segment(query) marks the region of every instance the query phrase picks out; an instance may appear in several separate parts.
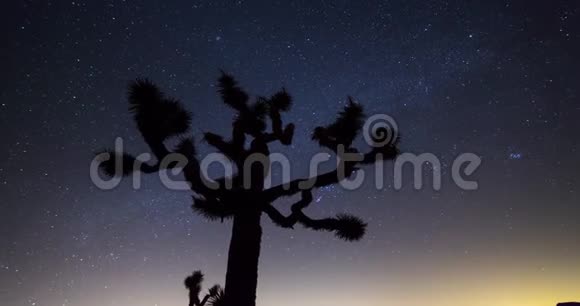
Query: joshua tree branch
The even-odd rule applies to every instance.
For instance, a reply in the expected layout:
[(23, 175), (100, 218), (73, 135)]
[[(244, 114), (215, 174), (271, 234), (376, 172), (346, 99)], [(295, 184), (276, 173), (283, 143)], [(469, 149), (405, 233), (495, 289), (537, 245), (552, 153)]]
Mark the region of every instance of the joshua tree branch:
[(366, 224), (356, 217), (348, 215), (339, 215), (335, 218), (313, 219), (306, 215), (303, 211), (312, 201), (312, 195), (310, 190), (302, 191), (302, 199), (291, 206), (292, 213), (286, 217), (270, 204), (265, 205), (263, 210), (277, 226), (288, 228), (292, 228), (297, 222), (306, 228), (316, 230), (333, 231), (340, 238), (346, 240), (358, 240), (365, 234)]
[(312, 199), (312, 194), (310, 190), (306, 190), (302, 192), (302, 196), (301, 200), (293, 204), (291, 208), (292, 212), (289, 216), (285, 216), (281, 213), (272, 205), (268, 204), (263, 207), (263, 210), (270, 218), (275, 224), (281, 227), (288, 228), (292, 228), (296, 223), (301, 222), (299, 218), (302, 213), (302, 209), (306, 207), (311, 203)]
[(281, 135), (282, 131), (282, 122), (280, 113), (276, 110), (277, 111), (271, 111), (270, 113), (270, 117), (272, 124), (272, 131), (274, 135)]
[(144, 136), (144, 139), (148, 146), (150, 147), (151, 151), (155, 156), (159, 162), (165, 158), (170, 152), (166, 147), (163, 142), (162, 140), (153, 140), (149, 137)]
[(293, 180), (289, 182), (278, 185), (264, 191), (265, 197), (269, 202), (273, 202), (280, 197), (285, 196), (290, 196), (306, 189), (318, 188), (338, 183), (342, 180), (350, 176), (356, 169), (357, 162), (345, 162), (332, 171), (306, 179), (302, 178)]
[(211, 198), (203, 198), (194, 196), (192, 208), (194, 211), (210, 220), (222, 220), (227, 218), (231, 218), (234, 214), (236, 210), (234, 205), (230, 204), (230, 202), (221, 198), (217, 197)]
[(398, 151), (394, 145), (390, 146), (380, 147), (382, 148), (374, 148), (366, 154), (358, 153), (350, 153), (353, 154), (358, 154), (358, 161), (342, 161), (335, 170), (309, 178), (296, 179), (289, 182), (278, 185), (264, 191), (266, 200), (272, 202), (283, 196), (291, 196), (303, 190), (308, 189), (318, 188), (338, 183), (342, 180), (349, 177), (353, 172), (357, 170), (357, 166), (367, 164), (371, 164), (375, 162), (379, 159), (393, 159), (397, 156)]
[(272, 205), (270, 204), (266, 204), (262, 209), (269, 217), (271, 219), (273, 223), (281, 227), (286, 228), (293, 228), (294, 226), (297, 222), (298, 221), (293, 214), (289, 215), (290, 216), (285, 216)]
[(264, 133), (263, 138), (266, 143), (274, 142), (275, 141), (279, 139), (277, 135), (273, 133)]
[(282, 227), (289, 228), (293, 228), (295, 224), (301, 222), (301, 218), (305, 216), (302, 212), (302, 209), (306, 208), (312, 201), (312, 194), (310, 190), (302, 191), (302, 198), (297, 202), (293, 204), (291, 208), (292, 212), (289, 216), (285, 216), (280, 212), (272, 205), (268, 204), (264, 206), (263, 210), (271, 219), (274, 223)]
[[(294, 129), (294, 125), (289, 123), (283, 131), (281, 127), (279, 128), (274, 128), (273, 132), (269, 133), (264, 133), (264, 141), (268, 143), (276, 141), (281, 141), (279, 142), (285, 145), (290, 145), (292, 142), (293, 135)], [(281, 121), (280, 124), (281, 126)]]
[[(109, 153), (109, 158), (101, 162), (99, 166), (102, 171), (107, 175), (111, 177), (121, 175), (126, 176), (137, 171), (147, 174), (157, 173), (162, 170), (172, 169), (183, 166), (175, 162), (167, 164), (163, 164), (159, 162), (152, 164), (139, 161), (133, 156), (127, 153), (122, 154), (110, 151), (106, 151), (103, 153)], [(180, 153), (187, 157), (187, 164), (182, 168), (186, 180), (190, 185), (192, 190), (207, 197), (213, 197), (219, 192), (223, 191), (228, 182), (225, 178), (216, 180), (217, 187), (210, 188), (206, 181), (207, 179), (202, 174), (198, 160), (194, 156), (194, 151), (192, 147), (188, 148), (186, 144), (182, 143), (174, 153)]]
[(210, 297), (211, 297), (210, 294), (206, 294), (202, 300), (203, 301), (199, 302), (199, 306), (204, 306)]
[(204, 140), (210, 145), (214, 147), (229, 158), (233, 158), (233, 154), (232, 156), (233, 150), (232, 145), (228, 142), (225, 141), (222, 136), (210, 132), (206, 132), (204, 135)]
[(294, 124), (289, 124), (284, 128), (282, 119), (281, 112), (288, 110), (291, 104), (291, 99), (289, 95), (283, 90), (276, 94), (268, 101), (270, 110), (269, 111), (269, 116), (271, 123), (272, 132), (264, 134), (266, 142), (270, 142), (278, 140), (283, 144), (287, 145), (291, 144), (293, 135), (294, 128)]
[(204, 136), (205, 141), (210, 145), (214, 147), (228, 158), (233, 161), (238, 167), (243, 165), (243, 161), (248, 154), (244, 147), (245, 141), (245, 134), (241, 127), (239, 123), (234, 122), (233, 127), (232, 137), (232, 141), (225, 141), (222, 136), (209, 132), (205, 133)]
[[(110, 157), (99, 164), (101, 171), (110, 177), (119, 176), (119, 175), (126, 176), (138, 171), (147, 174), (151, 174), (156, 173), (162, 170), (173, 169), (181, 165), (175, 162), (167, 164), (163, 164), (159, 162), (152, 164), (139, 161), (132, 155), (124, 153), (123, 154), (111, 151), (105, 151), (102, 153), (108, 153)], [(220, 179), (216, 181), (218, 184), (217, 188), (209, 188), (207, 183), (203, 182), (206, 180), (200, 170), (200, 166), (198, 161), (195, 157), (192, 148), (188, 148), (181, 144), (177, 149), (175, 153), (180, 153), (186, 156), (188, 160), (187, 164), (182, 168), (186, 180), (190, 185), (192, 190), (205, 196), (209, 196), (223, 190), (227, 183), (226, 179)]]
[(232, 126), (232, 145), (236, 151), (244, 151), (244, 147), (246, 140), (246, 138), (243, 124), (238, 120), (235, 120)]

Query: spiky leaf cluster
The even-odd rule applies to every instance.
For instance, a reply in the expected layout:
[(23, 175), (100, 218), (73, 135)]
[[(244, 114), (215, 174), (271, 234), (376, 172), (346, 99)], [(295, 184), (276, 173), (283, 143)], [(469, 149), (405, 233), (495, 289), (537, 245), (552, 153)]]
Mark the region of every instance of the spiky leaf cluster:
[(204, 277), (203, 273), (200, 271), (194, 271), (191, 275), (185, 278), (184, 283), (185, 287), (190, 291), (191, 295), (196, 296), (198, 296), (201, 291), (201, 287)]
[(209, 289), (209, 293), (210, 297), (208, 301), (208, 305), (211, 306), (225, 306), (225, 293), (222, 287), (218, 285), (214, 285), (213, 287)]
[(133, 115), (139, 129), (146, 140), (159, 142), (165, 140), (170, 137), (182, 134), (188, 131), (191, 121), (191, 116), (189, 112), (185, 110), (179, 101), (172, 98), (165, 97), (158, 87), (146, 79), (139, 79), (129, 84), (129, 108)]
[(316, 127), (312, 135), (312, 139), (316, 141), (321, 145), (330, 149), (336, 151), (338, 145), (342, 145), (346, 148), (350, 148), (354, 140), (359, 133), (364, 123), (364, 115), (362, 106), (349, 97), (347, 105), (344, 108), (339, 114), (335, 122), (327, 126), (322, 126)]
[(358, 217), (352, 215), (344, 214), (339, 214), (336, 218), (337, 222), (335, 234), (338, 238), (348, 241), (352, 241), (359, 240), (363, 237), (366, 231), (366, 223), (364, 222)]

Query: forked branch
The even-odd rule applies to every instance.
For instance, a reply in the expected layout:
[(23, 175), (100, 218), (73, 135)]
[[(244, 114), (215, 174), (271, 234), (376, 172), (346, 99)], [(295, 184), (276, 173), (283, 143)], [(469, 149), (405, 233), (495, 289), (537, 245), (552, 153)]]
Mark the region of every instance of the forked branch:
[(360, 218), (350, 215), (343, 214), (338, 215), (334, 218), (314, 219), (306, 215), (303, 211), (312, 201), (312, 194), (310, 190), (303, 190), (301, 200), (292, 205), (290, 215), (285, 216), (276, 209), (273, 205), (269, 204), (264, 205), (263, 210), (277, 226), (288, 228), (292, 228), (298, 223), (307, 228), (314, 230), (333, 231), (338, 238), (349, 241), (358, 240), (364, 236), (367, 224), (363, 222)]

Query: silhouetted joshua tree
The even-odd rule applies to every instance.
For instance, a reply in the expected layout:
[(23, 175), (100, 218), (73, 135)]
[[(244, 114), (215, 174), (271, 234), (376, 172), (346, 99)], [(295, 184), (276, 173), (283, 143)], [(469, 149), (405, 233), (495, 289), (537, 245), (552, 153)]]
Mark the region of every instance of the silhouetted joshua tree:
[[(211, 220), (234, 219), (228, 257), (225, 285), (225, 306), (255, 306), (258, 264), (262, 232), (261, 219), (263, 212), (278, 226), (292, 229), (296, 223), (310, 229), (334, 232), (337, 237), (347, 241), (359, 240), (365, 234), (366, 224), (358, 217), (342, 214), (332, 218), (313, 219), (303, 211), (312, 201), (312, 189), (334, 184), (351, 175), (361, 165), (374, 163), (378, 159), (394, 159), (398, 153), (397, 145), (398, 139), (381, 146), (375, 145), (366, 153), (361, 153), (352, 146), (353, 141), (362, 128), (364, 116), (362, 107), (350, 99), (333, 124), (315, 129), (311, 138), (341, 157), (346, 153), (359, 157), (358, 161), (342, 159), (335, 170), (304, 179), (296, 179), (274, 187), (265, 186), (264, 180), (269, 170), (269, 144), (276, 140), (285, 145), (291, 145), (295, 128), (293, 124), (283, 125), (281, 114), (291, 108), (293, 98), (283, 89), (270, 97), (258, 97), (255, 103), (249, 103), (249, 95), (239, 87), (233, 77), (223, 72), (218, 81), (218, 90), (224, 103), (233, 109), (236, 114), (232, 124), (232, 134), (229, 141), (214, 133), (204, 133), (205, 141), (229, 158), (235, 167), (235, 175), (216, 180), (211, 185), (202, 173), (192, 138), (181, 138), (175, 149), (170, 151), (164, 143), (169, 138), (182, 135), (189, 131), (191, 116), (177, 100), (165, 96), (158, 87), (147, 80), (139, 79), (129, 85), (129, 105), (140, 132), (158, 161), (154, 164), (142, 163), (129, 154), (109, 152), (118, 155), (101, 164), (101, 168), (107, 175), (114, 175), (119, 172), (126, 176), (135, 171), (152, 173), (169, 168), (177, 167), (175, 163), (161, 163), (171, 153), (179, 153), (185, 156), (189, 162), (183, 168), (183, 173), (193, 192), (193, 210)], [(273, 204), (277, 199), (301, 193), (301, 199), (291, 206), (291, 213), (285, 216)], [(252, 156), (262, 156), (262, 162), (247, 163)], [(268, 130), (267, 118), (271, 122)]]
[(207, 293), (201, 301), (199, 295), (201, 292), (201, 287), (203, 280), (204, 276), (201, 271), (195, 271), (184, 280), (184, 286), (188, 289), (189, 293), (189, 306), (202, 306), (206, 305), (206, 303), (210, 306), (223, 306), (223, 299), (224, 297), (223, 290), (220, 285), (215, 285), (209, 289)]

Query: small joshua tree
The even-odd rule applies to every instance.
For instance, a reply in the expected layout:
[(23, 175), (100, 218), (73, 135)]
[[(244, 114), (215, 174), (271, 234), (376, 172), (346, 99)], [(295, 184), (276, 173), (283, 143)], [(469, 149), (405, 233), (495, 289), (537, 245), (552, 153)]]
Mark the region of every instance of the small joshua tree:
[[(374, 163), (378, 159), (394, 159), (398, 153), (397, 144), (399, 139), (380, 145), (374, 144), (367, 153), (361, 153), (352, 146), (354, 140), (361, 130), (364, 122), (363, 108), (349, 97), (347, 104), (332, 124), (315, 128), (312, 139), (333, 152), (342, 160), (335, 170), (305, 179), (297, 179), (272, 187), (265, 186), (264, 180), (269, 170), (269, 144), (276, 141), (284, 145), (291, 145), (295, 128), (293, 124), (283, 125), (282, 113), (291, 109), (292, 98), (284, 89), (267, 98), (259, 97), (254, 103), (250, 103), (248, 94), (240, 88), (230, 75), (223, 73), (218, 80), (218, 90), (224, 103), (233, 109), (236, 114), (232, 124), (232, 134), (229, 140), (210, 132), (204, 134), (205, 141), (230, 159), (236, 170), (232, 177), (225, 177), (208, 184), (208, 179), (203, 176), (192, 138), (182, 138), (174, 150), (169, 150), (164, 143), (170, 138), (184, 135), (190, 129), (191, 116), (177, 100), (165, 96), (158, 87), (147, 80), (138, 79), (129, 85), (129, 108), (145, 141), (157, 159), (156, 163), (141, 163), (129, 154), (108, 152), (115, 156), (100, 164), (101, 168), (107, 175), (128, 175), (135, 171), (150, 173), (176, 167), (176, 163), (161, 163), (170, 153), (178, 153), (186, 157), (188, 162), (183, 168), (183, 173), (193, 192), (193, 210), (211, 220), (233, 219), (233, 224), (226, 271), (224, 306), (255, 306), (258, 273), (258, 264), (262, 232), (261, 218), (264, 213), (278, 226), (292, 229), (297, 223), (308, 229), (334, 232), (337, 237), (347, 241), (359, 240), (365, 234), (366, 224), (358, 217), (342, 214), (332, 218), (312, 219), (303, 211), (312, 201), (313, 189), (338, 183), (352, 174), (361, 165)], [(301, 199), (291, 206), (291, 213), (285, 216), (273, 204), (276, 200), (300, 193)], [(261, 163), (247, 163), (254, 156), (261, 156)], [(347, 153), (358, 158), (342, 159)]]
[(201, 271), (195, 271), (183, 281), (186, 288), (189, 292), (189, 306), (202, 306), (206, 305), (206, 303), (210, 306), (223, 306), (223, 289), (217, 284), (210, 288), (204, 298), (200, 300), (199, 295), (201, 292), (201, 287), (203, 280), (204, 276)]

